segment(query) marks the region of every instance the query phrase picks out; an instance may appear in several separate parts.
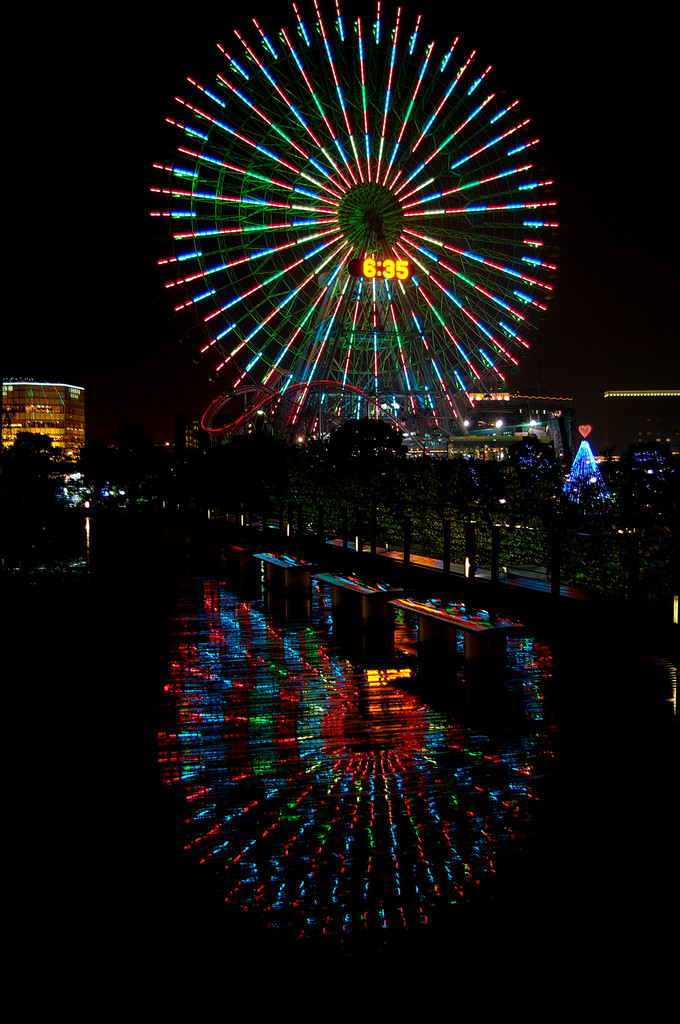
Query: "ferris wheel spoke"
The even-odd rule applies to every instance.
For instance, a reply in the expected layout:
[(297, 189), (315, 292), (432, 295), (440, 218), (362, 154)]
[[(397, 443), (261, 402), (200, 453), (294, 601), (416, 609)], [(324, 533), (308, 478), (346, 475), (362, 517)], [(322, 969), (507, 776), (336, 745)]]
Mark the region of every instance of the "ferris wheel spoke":
[[(276, 123), (265, 114), (260, 109), (243, 91), (234, 85), (223, 75), (218, 75), (217, 80), (222, 87), (230, 90), (248, 109), (258, 117), (304, 160), (310, 160), (309, 153)], [(192, 78), (187, 78), (188, 81), (214, 103), (226, 111), (226, 102)]]
[(275, 373), (282, 374), (281, 364), (286, 362), (286, 360), (298, 339), (305, 336), (305, 331), (316, 312), (326, 292), (326, 288), (322, 288), (317, 293), (298, 325), (282, 347), (280, 352), (267, 375), (263, 380), (263, 385), (269, 385)]
[[(417, 295), (424, 307), (428, 307), (433, 322), (438, 324), (445, 334), (453, 344), (462, 361), (477, 380), (481, 380), (481, 375), (466, 348), (453, 331), (436, 302), (432, 298), (423, 284), (416, 282)], [(431, 346), (427, 345), (428, 354)]]
[[(281, 87), (267, 65), (259, 59), (242, 35), (235, 28), (234, 32), (250, 58), (260, 69), (277, 94), (314, 144), (319, 150), (321, 145), (319, 140), (311, 128), (308, 122), (292, 101), (285, 90)], [(267, 117), (261, 111), (255, 111), (267, 122)], [(289, 144), (296, 145), (291, 139)], [(258, 23), (253, 19), (258, 28)]]
[[(324, 231), (304, 235), (283, 243), (278, 246), (271, 246), (266, 249), (254, 251), (248, 254), (240, 256), (228, 262), (221, 262), (213, 266), (203, 268), (195, 274), (174, 280), (166, 283), (165, 287), (169, 288), (189, 284), (198, 279), (207, 279), (213, 275), (246, 264), (269, 258), (275, 254), (282, 253), (297, 246), (306, 244), (332, 234), (333, 239), (337, 240), (337, 227)], [(198, 256), (203, 255), (199, 252), (191, 255)]]
[(477, 343), (477, 352), (483, 363), (503, 380), (505, 379), (496, 361), (485, 348), (484, 344), (490, 344), (501, 358), (517, 366), (519, 361), (506, 349), (483, 321), (477, 316), (438, 279), (435, 275), (431, 275), (430, 280), (443, 291), (452, 304), (475, 325), (479, 335), (483, 336), (484, 343), (481, 338)]
[(404, 201), (421, 188), (416, 189), (402, 197), (402, 209), (407, 210), (420, 205), (418, 215), (427, 216), (430, 211), (441, 215), (442, 209), (429, 211), (424, 204), (437, 201), (447, 196), (467, 191), (474, 188), (488, 188), (494, 183), (505, 184), (505, 179), (524, 173), (532, 169), (532, 165), (528, 164), (501, 171), (496, 174), (466, 182), (447, 190), (435, 192), (426, 196), (421, 196), (409, 203)]
[(380, 137), (375, 176), (377, 181), (380, 177), (381, 171), (381, 167), (387, 127), (388, 114), (390, 109), (399, 32), (401, 9), (397, 9), (395, 25), (392, 31), (392, 45), (390, 49), (390, 56), (385, 89), (385, 96), (384, 100), (382, 122), (380, 130)]
[[(526, 322), (526, 315), (510, 306), (498, 296), (491, 293), (462, 273), (440, 259), (437, 265), (447, 271), (478, 299), (479, 308), (477, 312), (468, 307), (441, 282), (433, 272), (428, 276), (446, 295), (449, 300), (465, 316), (475, 324), (477, 331), (484, 335), (495, 348), (499, 356), (514, 365), (518, 365), (518, 358), (498, 339), (498, 330), (509, 341), (526, 350), (529, 346), (517, 330), (517, 325), (513, 328), (500, 316), (495, 307), (512, 315), (519, 321)], [(486, 355), (485, 362), (492, 367), (493, 361)], [(502, 376), (498, 367), (494, 365), (494, 372)], [(495, 325), (496, 334), (493, 329)]]
[[(402, 189), (418, 176), (439, 154), (444, 152), (452, 141), (475, 119), (496, 96), (492, 93), (460, 124), (447, 136), (441, 144), (432, 151), (400, 186), (397, 192), (400, 193)], [(407, 193), (408, 196), (413, 193)]]
[[(430, 56), (434, 47), (434, 43), (431, 43), (428, 48), (423, 63), (407, 108), (401, 122), (400, 128), (395, 141), (388, 161), (383, 179), (383, 185), (387, 186), (390, 175), (396, 158), (402, 144), (402, 140), (417, 98), (428, 64)], [(393, 187), (402, 172), (398, 172), (397, 176), (392, 183), (391, 187)]]
[[(530, 119), (528, 118), (503, 132), (495, 136), (476, 149), (462, 155), (450, 165), (450, 170), (457, 171), (466, 163), (492, 151), (507, 139), (529, 125)], [(503, 156), (511, 157), (537, 143), (538, 139), (528, 143), (523, 143), (506, 151)], [(491, 123), (493, 124), (495, 120), (494, 118)]]
[[(286, 306), (300, 296), (304, 288), (311, 283), (316, 275), (312, 274), (303, 281), (299, 287), (285, 296), (281, 303), (277, 306), (255, 326), (248, 337), (244, 340), (247, 344), (261, 331), (266, 330), (270, 321), (277, 315), (281, 313)], [(249, 374), (265, 355), (266, 343), (264, 348), (255, 353), (253, 358), (244, 371)], [(287, 352), (288, 345), (271, 367), (271, 371), (277, 370), (281, 359)], [(316, 302), (313, 302), (309, 310), (308, 315), (303, 318), (303, 326), (316, 306)], [(238, 353), (243, 346), (242, 344), (238, 350), (231, 353), (230, 358)], [(319, 301), (322, 297), (325, 289), (322, 289), (317, 298)], [(291, 339), (291, 343), (297, 335), (297, 330)]]
[[(330, 122), (318, 94), (318, 90), (314, 88), (305, 69), (303, 62), (284, 29), (282, 29), (281, 33), (290, 51), (298, 71), (315, 105), (316, 110), (323, 122), (331, 141), (335, 145), (338, 137), (337, 132)], [(351, 183), (341, 170), (333, 157), (325, 146), (320, 143), (319, 148), (341, 179), (345, 187), (350, 187)]]
[[(352, 148), (353, 136), (345, 101), (332, 53), (329, 40), (327, 36), (323, 19), (317, 0), (313, 0), (317, 21), (317, 27), (321, 36), (323, 49), (330, 69), (340, 113), (347, 132), (347, 137)], [(351, 183), (356, 184), (357, 179), (347, 154), (344, 148), (338, 131), (331, 129), (332, 141), (336, 147), (350, 177)]]
[[(176, 97), (177, 101), (200, 119), (214, 124), (217, 129), (260, 154), (266, 159), (276, 162), (280, 166), (287, 169), (296, 175), (327, 191), (335, 197), (339, 194), (328, 185), (333, 183), (328, 170), (311, 157), (307, 158), (309, 163), (326, 178), (326, 182), (310, 174), (273, 151), (270, 147), (265, 146), (241, 132), (235, 127), (180, 98)], [(176, 122), (169, 118), (168, 122), (175, 125), (186, 132), (190, 137), (201, 138), (208, 142), (208, 136), (187, 125)]]
[(412, 152), (416, 151), (425, 137), (430, 131), (436, 120), (452, 95), (458, 84), (476, 56), (476, 51), (473, 51), (461, 67), (449, 86), (444, 96), (427, 121), (424, 127), (412, 146)]
[[(405, 230), (404, 234), (409, 238), (402, 241), (408, 246), (415, 246), (417, 250), (434, 262), (441, 263), (441, 258), (426, 247), (429, 245), (455, 255), (463, 261), (470, 261), (493, 271), (503, 279), (511, 282), (514, 288), (514, 281), (521, 281), (525, 286), (551, 292), (554, 287), (549, 283), (530, 276), (523, 271), (491, 260), (479, 253), (475, 253), (470, 250), (460, 248), (431, 236), (409, 230)], [(478, 287), (478, 283), (473, 281), (468, 273), (462, 273), (454, 268), (448, 267), (451, 272), (460, 275), (462, 279), (474, 287)], [(524, 317), (519, 311), (515, 311), (516, 315)], [(556, 269), (553, 264), (550, 269)], [(504, 308), (510, 308), (504, 304)]]
[[(242, 292), (204, 318), (206, 323), (224, 313), (228, 310), (261, 292), (266, 297), (267, 290), (276, 283), (302, 265), (307, 261), (324, 252), (333, 241), (337, 241), (337, 238), (316, 247), (293, 262), (276, 271), (264, 280)], [(289, 291), (285, 301), (289, 301), (302, 291), (332, 257), (338, 253), (341, 246), (337, 249), (326, 255), (322, 261), (316, 264), (299, 285)], [(216, 340), (220, 340), (218, 335)]]
[(189, 149), (179, 146), (178, 152), (194, 161), (194, 169), (190, 170), (173, 166), (153, 165), (158, 169), (164, 170), (174, 177), (178, 177), (183, 180), (196, 177), (198, 168), (211, 172), (213, 175), (225, 172), (231, 172), (236, 176), (235, 180), (251, 180), (267, 187), (274, 187), (285, 192), (295, 192), (331, 206), (335, 206), (343, 193), (331, 191), (325, 183), (315, 190), (302, 186), (296, 181), (290, 182), (255, 171), (243, 165), (228, 161), (221, 156), (215, 157), (208, 153)]
[(539, 288), (549, 292), (553, 291), (553, 286), (547, 282), (529, 276), (521, 271), (508, 266), (500, 264), (478, 253), (475, 253), (469, 250), (459, 250), (444, 242), (443, 248), (452, 251), (466, 259), (474, 262), (492, 270), (505, 277), (515, 279), (522, 282), (529, 287)]

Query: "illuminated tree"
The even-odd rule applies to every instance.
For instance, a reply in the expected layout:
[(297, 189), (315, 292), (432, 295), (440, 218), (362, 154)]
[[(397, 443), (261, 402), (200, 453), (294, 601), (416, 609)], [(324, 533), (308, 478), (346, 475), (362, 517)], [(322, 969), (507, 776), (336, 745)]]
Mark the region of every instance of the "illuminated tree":
[(601, 511), (609, 504), (611, 498), (589, 443), (585, 438), (581, 443), (564, 486), (564, 492), (569, 501), (585, 511)]

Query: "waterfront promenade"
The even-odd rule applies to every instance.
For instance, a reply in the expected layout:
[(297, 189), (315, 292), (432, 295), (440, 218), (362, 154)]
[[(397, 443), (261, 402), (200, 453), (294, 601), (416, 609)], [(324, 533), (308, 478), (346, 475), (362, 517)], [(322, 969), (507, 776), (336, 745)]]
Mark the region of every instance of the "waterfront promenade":
[(494, 578), (489, 568), (476, 566), (473, 579), (467, 575), (464, 563), (451, 561), (446, 573), (443, 561), (409, 549), (405, 562), (403, 548), (363, 547), (357, 552), (354, 540), (331, 537), (321, 540), (310, 534), (292, 530), (287, 522), (282, 530), (274, 520), (248, 526), (235, 515), (213, 523), (213, 544), (243, 543), (261, 549), (270, 548), (302, 554), (324, 567), (382, 578), (400, 586), (408, 586), (424, 593), (442, 594), (511, 616), (525, 616), (567, 649), (573, 649), (573, 634), (579, 633), (578, 644), (602, 648), (603, 653), (624, 634), (628, 646), (652, 656), (675, 658), (680, 647), (680, 627), (675, 621), (671, 599), (663, 605), (653, 605), (602, 592), (591, 592), (562, 583), (557, 587), (550, 580), (547, 566), (508, 566)]

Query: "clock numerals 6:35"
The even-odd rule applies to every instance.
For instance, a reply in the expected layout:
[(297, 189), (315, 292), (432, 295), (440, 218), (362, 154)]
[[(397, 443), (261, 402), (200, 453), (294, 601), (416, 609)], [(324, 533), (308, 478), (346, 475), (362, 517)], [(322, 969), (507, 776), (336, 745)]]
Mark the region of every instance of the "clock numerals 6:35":
[(368, 257), (362, 260), (358, 259), (351, 260), (348, 269), (351, 274), (370, 279), (375, 277), (389, 279), (407, 280), (411, 276), (410, 261), (406, 259), (399, 259), (395, 260), (391, 258), (378, 259), (374, 257)]

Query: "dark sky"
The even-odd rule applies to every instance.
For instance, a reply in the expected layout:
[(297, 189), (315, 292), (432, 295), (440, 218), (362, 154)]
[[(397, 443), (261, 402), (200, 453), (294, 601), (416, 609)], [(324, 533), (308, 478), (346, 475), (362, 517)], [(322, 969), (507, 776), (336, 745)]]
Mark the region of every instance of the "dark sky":
[[(59, 8), (33, 21), (17, 18), (7, 47), (22, 56), (22, 69), (6, 92), (8, 112), (7, 166), (10, 184), (5, 200), (16, 222), (6, 246), (13, 267), (4, 301), (12, 334), (3, 347), (3, 373), (85, 385), (89, 432), (99, 440), (114, 434), (118, 421), (141, 422), (158, 441), (171, 438), (174, 413), (200, 413), (220, 388), (208, 381), (209, 365), (195, 365), (192, 343), (180, 344), (181, 330), (165, 294), (155, 260), (165, 251), (154, 235), (159, 226), (147, 214), (154, 204), (148, 188), (157, 180), (150, 164), (163, 157), (166, 134), (163, 122), (186, 75), (212, 79), (222, 60), (214, 44), (229, 37), (234, 21), (228, 4), (186, 4), (182, 14), (167, 14), (169, 8), (122, 3), (103, 29)], [(542, 158), (556, 184), (561, 230), (555, 297), (518, 379), (521, 390), (574, 397), (578, 423), (592, 422), (595, 451), (604, 445), (603, 391), (609, 388), (680, 387), (680, 346), (677, 327), (678, 265), (675, 231), (678, 191), (675, 143), (677, 112), (671, 80), (670, 40), (674, 29), (657, 15), (653, 21), (625, 20), (619, 11), (611, 21), (592, 23), (594, 4), (570, 4), (561, 16), (546, 4), (480, 5), (460, 10), (429, 1), (404, 7), (424, 14), (423, 31), (444, 46), (455, 33), (496, 66), (495, 81), (518, 96), (543, 140)], [(278, 28), (284, 7), (252, 2), (266, 26)]]

